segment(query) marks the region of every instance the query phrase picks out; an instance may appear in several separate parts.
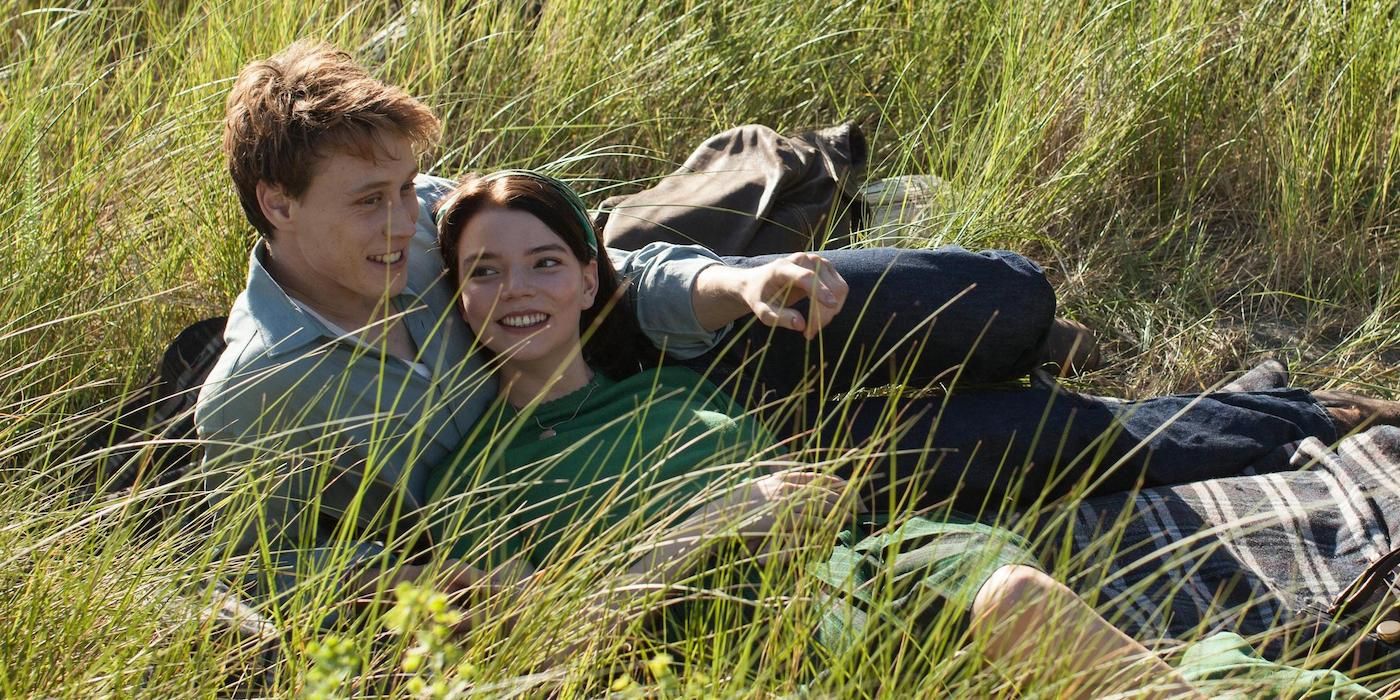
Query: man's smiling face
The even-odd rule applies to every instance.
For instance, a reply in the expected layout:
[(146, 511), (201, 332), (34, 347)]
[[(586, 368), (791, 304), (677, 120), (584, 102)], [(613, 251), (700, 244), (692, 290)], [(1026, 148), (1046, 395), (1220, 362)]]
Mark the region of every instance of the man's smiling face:
[(268, 242), (271, 272), (288, 293), (331, 318), (364, 322), (386, 298), (401, 293), (406, 283), (409, 248), (419, 212), (413, 181), (418, 169), (412, 145), (405, 137), (380, 133), (374, 150), (378, 158), (371, 161), (346, 152), (332, 152), (317, 160), (309, 186), (300, 198), (289, 198), (276, 189), (259, 184), (260, 202), (277, 231)]

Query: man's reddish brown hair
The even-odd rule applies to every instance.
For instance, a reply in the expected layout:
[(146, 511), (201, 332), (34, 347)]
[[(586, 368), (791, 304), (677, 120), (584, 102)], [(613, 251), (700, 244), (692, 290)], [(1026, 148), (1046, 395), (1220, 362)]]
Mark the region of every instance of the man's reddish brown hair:
[(223, 146), (229, 170), (248, 220), (264, 237), (271, 238), (274, 232), (257, 201), (256, 188), (259, 180), (278, 187), (293, 198), (300, 198), (308, 188), (320, 159), (337, 151), (373, 161), (383, 151), (380, 140), (386, 133), (408, 138), (418, 151), (432, 144), (438, 135), (439, 121), (426, 106), (402, 90), (376, 80), (348, 54), (326, 44), (302, 40), (273, 56), (243, 67), (227, 99)]

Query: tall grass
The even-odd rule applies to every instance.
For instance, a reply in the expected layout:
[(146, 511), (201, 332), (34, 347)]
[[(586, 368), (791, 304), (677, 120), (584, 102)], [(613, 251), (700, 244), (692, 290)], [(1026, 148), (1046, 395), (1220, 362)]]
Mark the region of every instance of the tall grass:
[[(185, 2), (71, 3), (3, 2), (0, 40), (0, 261), (0, 695), (209, 695), (256, 665), (257, 655), (198, 614), (212, 571), (233, 567), (174, 531), (140, 536), (129, 501), (94, 498), (76, 484), (95, 459), (71, 451), (92, 409), (110, 405), (145, 377), (160, 346), (190, 320), (223, 313), (242, 286), (252, 239), (217, 153), (224, 94), (241, 65), (307, 35), (345, 46), (439, 110), (447, 130), (423, 169), (443, 175), (508, 166), (556, 164), (596, 201), (668, 173), (705, 135), (757, 121), (784, 130), (851, 120), (864, 125), (874, 147), (871, 177), (930, 172), (946, 180), (926, 221), (898, 244), (997, 246), (1025, 251), (1051, 267), (1064, 312), (1094, 324), (1109, 343), (1111, 366), (1083, 381), (1087, 388), (1138, 394), (1203, 388), (1262, 352), (1283, 356), (1306, 385), (1349, 383), (1392, 395), (1400, 385), (1400, 182), (1400, 22), (1392, 2), (1314, 3), (1261, 0), (1134, 2), (796, 2), (659, 0), (653, 2), (303, 3), (233, 0), (212, 5)], [(885, 650), (875, 661), (846, 660), (822, 676), (802, 644), (811, 581), (796, 580), (794, 606), (766, 608), (742, 626), (721, 610), (687, 651), (719, 695), (781, 695), (806, 682), (832, 693), (879, 692), (860, 664), (896, 665), (911, 657)], [(542, 623), (514, 636), (481, 632), (469, 652), (502, 692), (585, 694), (597, 691), (596, 677), (529, 675), (557, 632)], [(1002, 694), (1008, 679), (961, 656), (912, 674), (928, 693)], [(309, 619), (284, 620), (292, 661), (271, 673), (271, 692), (293, 696), (302, 685), (306, 643), (321, 633)], [(402, 649), (364, 632), (352, 637), (365, 669), (382, 674)], [(576, 581), (561, 581), (519, 604), (525, 613), (567, 608)], [(604, 571), (616, 553), (601, 547), (577, 576)], [(601, 667), (626, 655), (600, 649)]]

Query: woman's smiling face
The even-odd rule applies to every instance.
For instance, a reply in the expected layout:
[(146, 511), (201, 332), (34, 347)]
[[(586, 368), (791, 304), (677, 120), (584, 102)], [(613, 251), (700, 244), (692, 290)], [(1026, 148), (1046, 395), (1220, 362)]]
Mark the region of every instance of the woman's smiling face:
[(483, 345), (497, 354), (505, 363), (549, 373), (561, 368), (580, 345), (580, 313), (592, 306), (598, 286), (597, 261), (579, 262), (561, 237), (529, 212), (488, 205), (469, 219), (463, 228), (457, 250), (457, 260), (461, 278), (461, 300), (464, 317)]

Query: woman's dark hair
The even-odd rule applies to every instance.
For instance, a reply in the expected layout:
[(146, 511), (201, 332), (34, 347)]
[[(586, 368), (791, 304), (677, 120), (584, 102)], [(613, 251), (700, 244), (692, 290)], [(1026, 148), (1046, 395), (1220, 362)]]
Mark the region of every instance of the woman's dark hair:
[(439, 250), (448, 272), (460, 288), (462, 275), (458, 265), (458, 244), (466, 224), (484, 209), (492, 206), (531, 213), (563, 240), (568, 248), (581, 263), (597, 260), (598, 288), (593, 305), (581, 313), (580, 332), (583, 340), (582, 357), (590, 366), (616, 380), (635, 374), (644, 366), (655, 366), (659, 352), (642, 334), (627, 294), (627, 281), (619, 277), (608, 256), (597, 252), (597, 233), (583, 214), (576, 195), (562, 182), (546, 176), (525, 171), (509, 171), (487, 175), (470, 174), (449, 194), (440, 201), (436, 212)]

